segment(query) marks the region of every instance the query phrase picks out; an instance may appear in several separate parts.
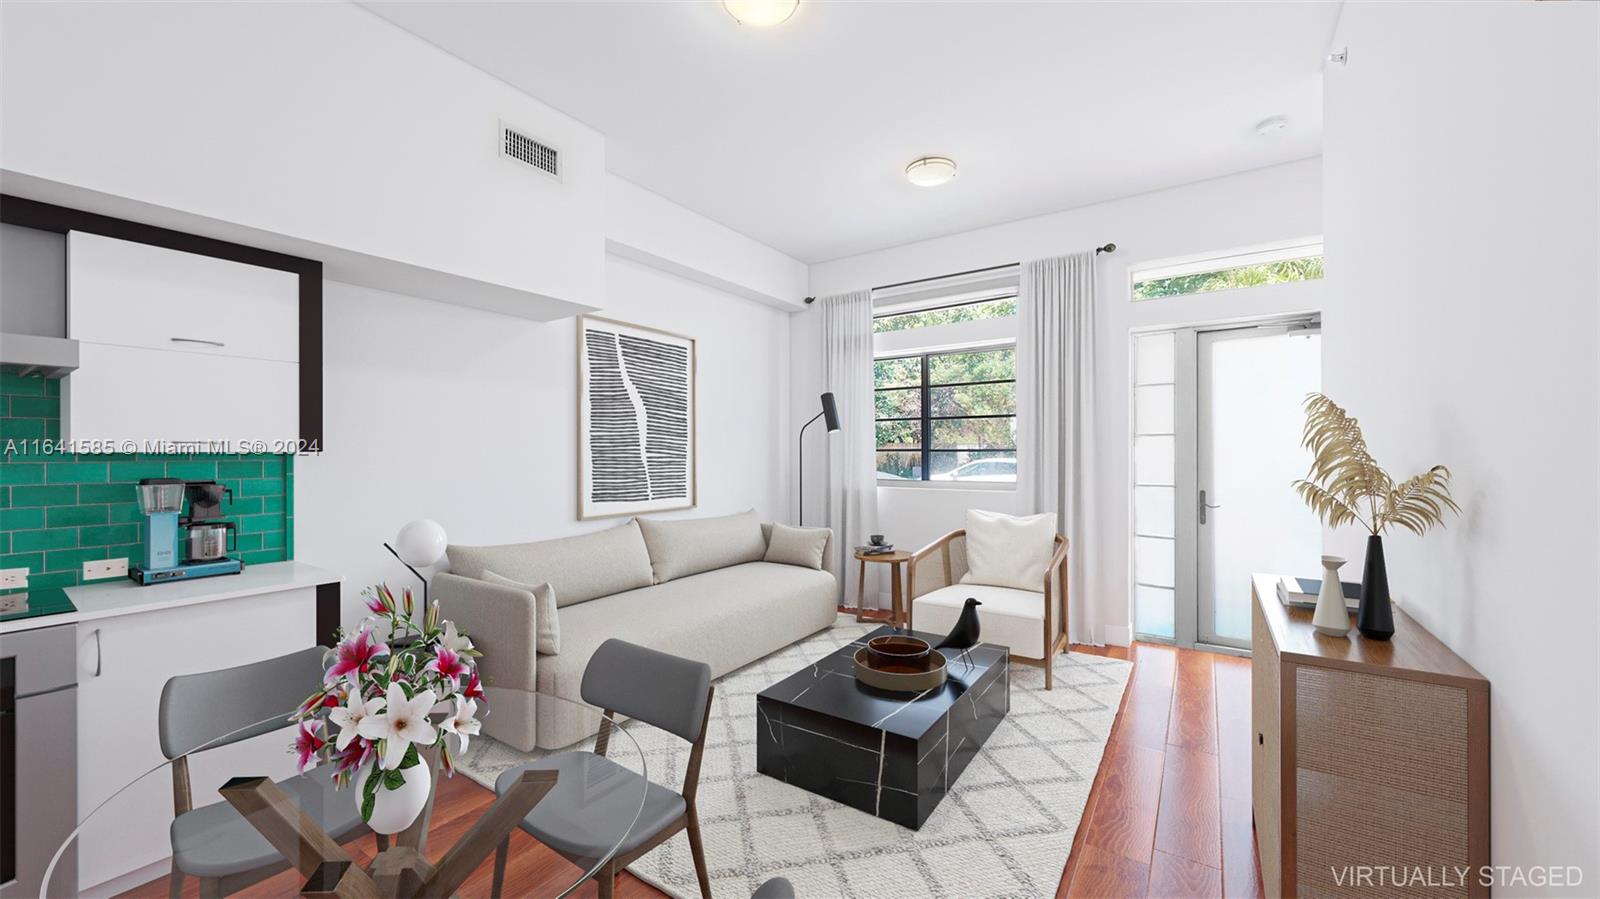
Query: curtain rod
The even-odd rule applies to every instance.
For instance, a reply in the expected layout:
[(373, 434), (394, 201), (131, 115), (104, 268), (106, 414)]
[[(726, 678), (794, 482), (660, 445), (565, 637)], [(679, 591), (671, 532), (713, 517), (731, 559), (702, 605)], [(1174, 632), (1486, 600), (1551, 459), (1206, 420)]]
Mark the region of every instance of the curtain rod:
[[(1007, 263), (998, 265), (951, 273), (872, 287), (871, 291), (877, 291), (909, 286), (922, 283), (937, 281), (959, 277), (1020, 267), (1020, 263)], [(1117, 248), (1115, 243), (1108, 243), (1094, 249), (1095, 255), (1114, 252)], [(816, 296), (808, 296), (803, 300), (808, 306), (816, 301)]]

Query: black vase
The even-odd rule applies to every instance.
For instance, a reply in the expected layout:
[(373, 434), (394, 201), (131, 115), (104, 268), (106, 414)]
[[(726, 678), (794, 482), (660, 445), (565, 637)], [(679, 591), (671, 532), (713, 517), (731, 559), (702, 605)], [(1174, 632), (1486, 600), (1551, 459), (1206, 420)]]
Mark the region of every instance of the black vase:
[(1380, 535), (1370, 535), (1367, 542), (1357, 621), (1357, 627), (1361, 634), (1370, 639), (1388, 641), (1394, 633), (1393, 615), (1382, 540)]

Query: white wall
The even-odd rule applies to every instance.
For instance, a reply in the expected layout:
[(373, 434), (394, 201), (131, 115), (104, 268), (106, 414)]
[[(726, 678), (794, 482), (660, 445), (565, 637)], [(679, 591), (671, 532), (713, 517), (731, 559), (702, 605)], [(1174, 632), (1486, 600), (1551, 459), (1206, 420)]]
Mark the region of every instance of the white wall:
[(1440, 533), (1385, 538), (1390, 582), (1409, 612), (1491, 680), (1492, 855), (1495, 865), (1582, 865), (1586, 879), (1579, 888), (1541, 891), (1525, 884), (1501, 893), (1593, 896), (1600, 887), (1600, 810), (1596, 573), (1600, 493), (1597, 489), (1597, 293), (1597, 53), (1600, 13), (1592, 4), (1389, 4), (1347, 4), (1335, 46), (1349, 46), (1348, 67), (1330, 66), (1325, 76), (1325, 174), (1328, 311), (1323, 321), (1326, 390), (1359, 417), (1376, 458), (1401, 477), (1434, 463), (1448, 463), (1464, 514)]
[[(0, 12), (0, 167), (24, 175), (556, 299), (600, 306), (604, 275), (604, 141), (601, 135), (354, 4), (277, 2), (5, 3)], [(562, 181), (514, 165), (498, 155), (497, 124), (503, 119), (562, 151)]]
[[(541, 324), (328, 281), (325, 299), (325, 412), (327, 452), (296, 461), (295, 558), (339, 570), (344, 576), (346, 622), (360, 617), (354, 598), (362, 587), (386, 579), (393, 587), (410, 582), (410, 575), (380, 546), (411, 518), (429, 517), (441, 522), (454, 543), (494, 543), (541, 539), (614, 526), (618, 521), (576, 522), (576, 319)], [(784, 516), (791, 444), (786, 397), (789, 315), (620, 258), (606, 262), (607, 295), (602, 314), (691, 336), (698, 340), (699, 508), (687, 515), (731, 513), (753, 507), (766, 519)]]
[[(1312, 159), (996, 226), (811, 266), (811, 290), (817, 296), (1086, 250), (1110, 241), (1119, 245), (1115, 254), (1100, 257), (1099, 337), (1100, 457), (1104, 464), (1101, 505), (1105, 512), (1104, 556), (1097, 563), (1098, 580), (1074, 589), (1074, 601), (1100, 602), (1105, 631), (1095, 639), (1123, 644), (1129, 640), (1129, 329), (1224, 320), (1320, 309), (1322, 285), (1312, 282), (1133, 303), (1128, 300), (1128, 269), (1140, 263), (1322, 234), (1320, 160)], [(919, 545), (923, 537), (962, 526), (965, 508), (1005, 509), (1015, 505), (1015, 494), (930, 489), (880, 488), (880, 530), (898, 544)], [(815, 306), (794, 316), (792, 402), (797, 411), (813, 407), (822, 388), (820, 312)], [(820, 441), (807, 454), (807, 506), (821, 510), (825, 465)]]

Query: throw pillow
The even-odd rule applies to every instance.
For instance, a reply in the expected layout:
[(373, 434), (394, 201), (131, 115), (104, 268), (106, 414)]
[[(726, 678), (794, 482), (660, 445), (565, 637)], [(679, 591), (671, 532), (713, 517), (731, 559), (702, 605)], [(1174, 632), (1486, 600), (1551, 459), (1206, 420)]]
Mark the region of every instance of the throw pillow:
[(767, 548), (762, 536), (760, 521), (753, 509), (742, 513), (718, 517), (683, 519), (636, 519), (647, 549), (655, 583), (662, 583), (701, 572), (762, 560)]
[(815, 527), (795, 527), (774, 523), (763, 561), (798, 566), (818, 570), (822, 570), (825, 548), (831, 532), (829, 528)]
[(979, 510), (968, 510), (966, 517), (966, 551), (968, 571), (962, 578), (963, 583), (980, 584), (1041, 592), (1046, 569), (1053, 552), (1053, 540), (1056, 533), (1056, 515), (1051, 513), (1020, 517)]
[(555, 592), (550, 584), (527, 585), (485, 570), (482, 579), (490, 583), (522, 590), (532, 594), (535, 601), (536, 631), (536, 654), (553, 655), (559, 653), (559, 625)]

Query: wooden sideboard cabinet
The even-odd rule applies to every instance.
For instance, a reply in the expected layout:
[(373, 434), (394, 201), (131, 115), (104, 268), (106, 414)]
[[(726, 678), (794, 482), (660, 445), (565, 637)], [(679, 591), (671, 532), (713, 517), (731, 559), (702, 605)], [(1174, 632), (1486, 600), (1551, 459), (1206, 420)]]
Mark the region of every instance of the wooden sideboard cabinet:
[(1395, 633), (1391, 641), (1369, 641), (1352, 628), (1350, 640), (1320, 636), (1311, 626), (1311, 611), (1285, 607), (1276, 597), (1276, 575), (1253, 576), (1253, 808), (1265, 896), (1488, 896), (1477, 872), (1489, 863), (1489, 681), (1398, 608), (1394, 609)]

